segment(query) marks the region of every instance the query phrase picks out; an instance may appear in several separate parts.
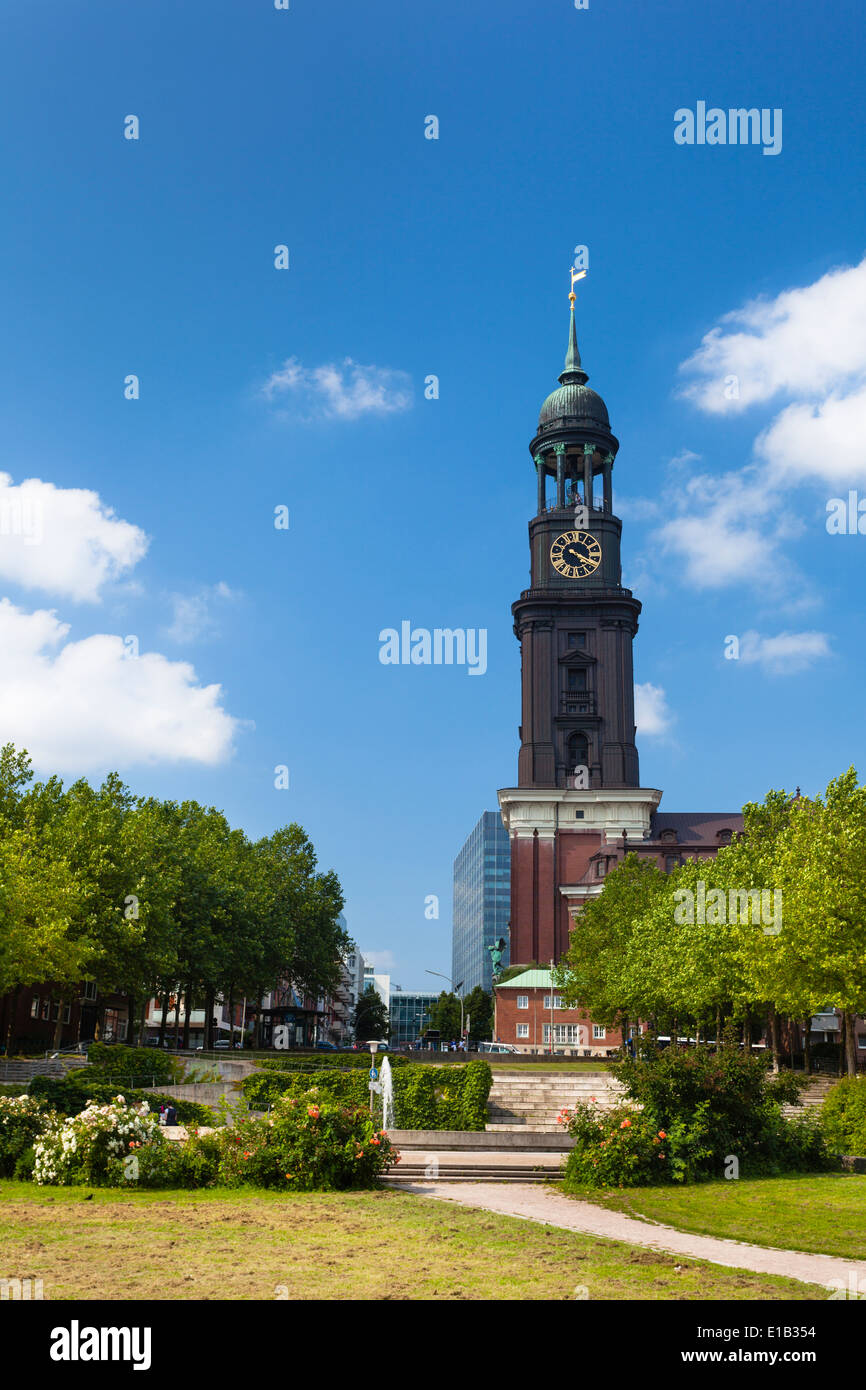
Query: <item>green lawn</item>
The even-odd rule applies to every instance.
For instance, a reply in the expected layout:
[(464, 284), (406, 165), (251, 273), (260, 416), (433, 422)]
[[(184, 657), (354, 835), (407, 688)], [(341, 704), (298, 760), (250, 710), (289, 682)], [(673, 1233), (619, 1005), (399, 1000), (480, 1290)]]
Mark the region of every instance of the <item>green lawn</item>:
[(385, 1189), (371, 1192), (328, 1194), (208, 1191), (122, 1193), (81, 1188), (39, 1188), (30, 1184), (0, 1182), (0, 1277), (42, 1279), (45, 1299), (209, 1299), (574, 1300), (824, 1300), (828, 1292), (818, 1286), (711, 1265)]
[(755, 1244), (860, 1259), (866, 1258), (866, 1175), (835, 1173), (709, 1182), (684, 1187), (632, 1188), (602, 1193), (594, 1189), (573, 1194), (631, 1215), (658, 1221), (685, 1231), (747, 1241)]

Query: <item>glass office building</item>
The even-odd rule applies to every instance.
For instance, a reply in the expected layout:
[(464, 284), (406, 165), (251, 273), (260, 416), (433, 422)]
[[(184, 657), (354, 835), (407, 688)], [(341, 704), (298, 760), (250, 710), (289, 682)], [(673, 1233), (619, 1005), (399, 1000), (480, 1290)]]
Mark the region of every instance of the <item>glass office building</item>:
[(431, 1005), (438, 999), (438, 992), (409, 992), (393, 986), (390, 993), (389, 1005), (390, 1027), (390, 1041), (392, 1046), (401, 1046), (417, 1041), (429, 1025)]
[[(492, 965), (488, 948), (499, 938), (509, 939), (508, 925), (510, 913), (510, 848), (509, 839), (498, 811), (483, 813), (454, 861), (453, 886), (452, 974), (455, 983), (463, 981), (462, 995), (479, 985), (489, 992), (492, 987)], [(510, 962), (507, 948), (503, 958), (503, 968)]]

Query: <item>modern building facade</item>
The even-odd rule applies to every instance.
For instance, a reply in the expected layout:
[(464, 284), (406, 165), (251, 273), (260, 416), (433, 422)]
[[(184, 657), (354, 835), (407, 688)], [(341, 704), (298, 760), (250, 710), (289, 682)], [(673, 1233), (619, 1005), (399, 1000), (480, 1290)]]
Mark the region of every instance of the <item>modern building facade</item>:
[(620, 552), (622, 522), (613, 512), (612, 472), (619, 447), (603, 399), (587, 385), (577, 343), (572, 292), (568, 349), (558, 388), (545, 399), (530, 450), (536, 471), (537, 509), (529, 524), (531, 582), (512, 606), (514, 631), (521, 646), (522, 714), (517, 785), (499, 791), (499, 805), (511, 846), (510, 961), (545, 966), (562, 958), (584, 902), (601, 892), (604, 878), (630, 850), (650, 857), (667, 870), (685, 856), (711, 857), (743, 827), (740, 813), (658, 813), (662, 790), (641, 786), (634, 716), (633, 646), (642, 605), (622, 583)]
[(390, 995), (390, 1042), (392, 1047), (406, 1046), (415, 1042), (422, 1036), (430, 1022), (430, 1010), (438, 998), (438, 992), (414, 992), (404, 991), (398, 986), (393, 986)]
[[(452, 977), (456, 984), (462, 981), (461, 993), (465, 995), (478, 985), (490, 992), (492, 981), (491, 957), (488, 948), (500, 937), (507, 942), (510, 911), (510, 847), (508, 834), (498, 811), (486, 811), (481, 816), (454, 861), (453, 874)], [(503, 958), (503, 967), (509, 963), (507, 950)]]

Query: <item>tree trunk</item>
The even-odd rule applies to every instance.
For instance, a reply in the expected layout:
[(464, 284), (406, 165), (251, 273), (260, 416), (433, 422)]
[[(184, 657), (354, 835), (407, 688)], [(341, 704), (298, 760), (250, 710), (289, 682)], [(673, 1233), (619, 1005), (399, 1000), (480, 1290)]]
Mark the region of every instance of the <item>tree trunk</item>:
[(5, 1054), (7, 1059), (13, 1055), (16, 1040), (15, 1027), (15, 1020), (17, 1016), (17, 1009), (20, 997), (21, 984), (15, 986), (9, 1007), (7, 1032), (6, 1033)]
[(779, 1063), (780, 1051), (779, 1018), (775, 1009), (771, 1006), (769, 1010), (769, 1026), (771, 1039), (772, 1053), (772, 1070), (774, 1074), (778, 1074), (780, 1068)]
[(234, 1042), (234, 985), (232, 984), (229, 989), (228, 996), (229, 1041), (232, 1046)]
[(807, 1016), (805, 1020), (804, 1035), (804, 1073), (806, 1077), (811, 1076), (811, 1057), (810, 1026), (811, 1018)]
[(854, 1027), (854, 1015), (847, 1011), (843, 1013), (844, 1027), (844, 1045), (846, 1072), (849, 1077), (856, 1077), (856, 1045)]
[(751, 1055), (752, 1037), (752, 1021), (751, 1012), (747, 1005), (743, 1022), (743, 1039), (744, 1051), (746, 1055)]
[(190, 1020), (192, 1001), (193, 997), (192, 990), (192, 983), (188, 981), (185, 987), (184, 995), (185, 1001), (185, 1008), (183, 1034), (182, 1042), (184, 1051), (188, 1051), (190, 1043)]
[(211, 987), (205, 990), (205, 1022), (204, 1045), (206, 1051), (213, 1051), (213, 1013), (215, 992)]
[(61, 994), (58, 1004), (58, 1012), (54, 1035), (53, 1046), (54, 1050), (59, 1050), (62, 1043), (63, 1021), (64, 998)]
[(161, 999), (161, 1016), (158, 1039), (158, 1044), (160, 1049), (164, 1048), (166, 1032), (169, 995), (169, 990), (165, 989), (162, 994)]
[[(175, 1052), (179, 1051), (180, 1035), (181, 1032), (180, 1025), (181, 988), (178, 984), (178, 992), (176, 996), (175, 1017), (175, 1029), (174, 1042)], [(185, 1013), (188, 1011), (185, 998), (184, 1003)]]
[(139, 1022), (138, 1037), (138, 1046), (140, 1047), (144, 1045), (148, 999), (146, 995), (142, 1000)]
[(132, 1046), (134, 1041), (135, 1001), (135, 996), (131, 992), (127, 994), (127, 1009), (128, 1015), (126, 1041), (126, 1045)]

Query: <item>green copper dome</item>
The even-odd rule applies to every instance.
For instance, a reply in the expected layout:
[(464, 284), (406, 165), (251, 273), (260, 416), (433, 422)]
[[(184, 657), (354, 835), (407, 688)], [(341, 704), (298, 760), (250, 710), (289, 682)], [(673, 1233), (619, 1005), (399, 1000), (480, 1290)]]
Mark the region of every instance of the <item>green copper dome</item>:
[(569, 341), (564, 370), (559, 377), (560, 386), (547, 397), (541, 408), (539, 419), (539, 430), (561, 421), (587, 421), (609, 429), (609, 415), (603, 399), (593, 390), (585, 385), (589, 376), (583, 371), (577, 343), (574, 310), (572, 304)]

